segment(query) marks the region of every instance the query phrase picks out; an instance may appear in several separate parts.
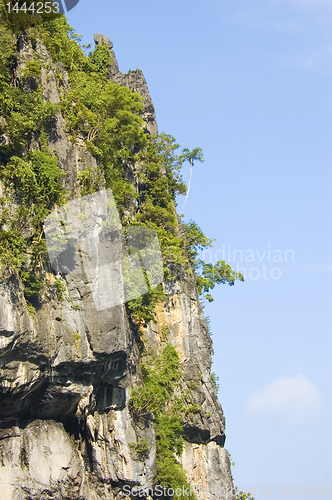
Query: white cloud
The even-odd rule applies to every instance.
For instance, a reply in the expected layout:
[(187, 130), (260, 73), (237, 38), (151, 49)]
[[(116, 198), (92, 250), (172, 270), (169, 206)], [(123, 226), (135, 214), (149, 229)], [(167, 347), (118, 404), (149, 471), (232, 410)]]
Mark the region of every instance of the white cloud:
[(283, 423), (293, 424), (306, 423), (312, 422), (319, 414), (321, 402), (319, 393), (314, 384), (302, 374), (298, 374), (294, 377), (281, 377), (266, 386), (261, 392), (249, 394), (247, 401), (247, 410), (252, 415), (266, 415), (275, 417)]

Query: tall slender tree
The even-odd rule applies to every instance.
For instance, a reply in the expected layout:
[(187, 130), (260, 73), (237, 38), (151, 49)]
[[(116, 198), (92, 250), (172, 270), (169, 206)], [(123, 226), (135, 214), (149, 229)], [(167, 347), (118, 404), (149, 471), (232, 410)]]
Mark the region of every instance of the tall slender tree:
[(187, 147), (182, 150), (181, 159), (183, 161), (189, 161), (190, 165), (190, 174), (188, 186), (186, 196), (181, 212), (180, 217), (182, 216), (183, 212), (189, 193), (191, 182), (193, 167), (195, 161), (197, 160), (201, 162), (204, 162), (203, 153), (202, 149), (198, 147), (190, 151)]

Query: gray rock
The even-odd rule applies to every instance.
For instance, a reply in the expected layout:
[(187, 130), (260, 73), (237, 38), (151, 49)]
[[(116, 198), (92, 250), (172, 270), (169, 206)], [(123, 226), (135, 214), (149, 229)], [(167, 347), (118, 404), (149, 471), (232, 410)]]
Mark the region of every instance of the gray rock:
[[(140, 356), (136, 330), (129, 322), (124, 304), (98, 310), (94, 301), (91, 280), (81, 263), (78, 252), (74, 252), (72, 265), (68, 272), (46, 273), (50, 288), (32, 317), (28, 311), (21, 282), (16, 275), (4, 270), (0, 271), (0, 477), (1, 498), (13, 500), (40, 500), (51, 499), (94, 500), (123, 498), (122, 489), (124, 485), (153, 487), (156, 468), (156, 451), (154, 421), (150, 420), (139, 426), (128, 409), (130, 390), (141, 385)], [(157, 321), (149, 324), (144, 334), (146, 345), (157, 354), (161, 351), (163, 327), (168, 328), (168, 341), (178, 349), (184, 372), (184, 384), (190, 391), (191, 403), (200, 405), (200, 411), (188, 417), (184, 423), (185, 446), (181, 460), (190, 484), (198, 486), (202, 500), (225, 498), (224, 491), (233, 489), (228, 454), (224, 448), (225, 434), (225, 419), (211, 379), (212, 342), (198, 297), (195, 281), (178, 269), (178, 281), (163, 283), (168, 299), (157, 307)], [(65, 121), (60, 111), (49, 127), (49, 149), (57, 158), (61, 169), (66, 173), (65, 185), (75, 199), (78, 194), (77, 173), (89, 167), (98, 169), (97, 162), (87, 149), (83, 138), (73, 141), (67, 131)], [(38, 43), (34, 49), (29, 40), (23, 36), (18, 39), (18, 64), (15, 72), (16, 84), (20, 83), (26, 62), (37, 56), (43, 62), (40, 81), (44, 99), (55, 104), (60, 102), (61, 93), (69, 88), (68, 76), (62, 65), (51, 60), (45, 47)], [(95, 44), (105, 43), (112, 52), (114, 63), (110, 69), (110, 79), (139, 93), (144, 99), (143, 115), (147, 130), (153, 135), (157, 134), (155, 112), (142, 70), (129, 71), (126, 75), (119, 71), (110, 40), (102, 35), (95, 35)], [(151, 444), (149, 451), (143, 458), (136, 455), (132, 444), (144, 439)], [(57, 298), (54, 286), (55, 278), (62, 279), (66, 289), (61, 300)], [(27, 148), (36, 148), (33, 137)], [(0, 119), (1, 132), (7, 124)], [(55, 73), (62, 75), (57, 81)]]
[(113, 48), (113, 44), (109, 39), (103, 35), (95, 34), (94, 38), (96, 46), (97, 46), (103, 43), (109, 47), (113, 61), (109, 74), (110, 79), (118, 83), (122, 86), (128, 87), (131, 91), (139, 93), (143, 99), (144, 107), (142, 116), (147, 125), (147, 130), (152, 136), (156, 136), (158, 133), (158, 129), (156, 120), (155, 111), (145, 78), (141, 69), (131, 70), (127, 73), (120, 72), (117, 60)]

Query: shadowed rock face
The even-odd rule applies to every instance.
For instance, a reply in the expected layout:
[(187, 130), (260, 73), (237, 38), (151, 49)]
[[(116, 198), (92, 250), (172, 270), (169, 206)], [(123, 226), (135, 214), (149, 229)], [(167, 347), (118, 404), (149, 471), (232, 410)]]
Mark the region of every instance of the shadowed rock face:
[[(96, 500), (122, 498), (123, 485), (153, 487), (156, 468), (155, 427), (152, 419), (138, 425), (127, 408), (131, 389), (141, 384), (140, 360), (137, 331), (128, 319), (124, 304), (98, 311), (94, 301), (91, 281), (80, 262), (78, 254), (74, 254), (71, 269), (66, 275), (66, 289), (62, 300), (52, 293), (45, 297), (33, 316), (29, 314), (20, 281), (15, 275), (0, 270), (0, 482), (1, 500), (49, 499)], [(198, 298), (195, 283), (189, 278), (180, 277), (177, 283), (163, 283), (167, 296), (165, 303), (157, 306), (156, 322), (151, 322), (143, 335), (151, 350), (158, 354), (162, 344), (163, 326), (168, 328), (168, 341), (177, 348), (184, 371), (185, 380), (193, 389), (191, 393), (192, 402), (201, 405), (201, 411), (184, 422), (185, 447), (181, 460), (190, 483), (200, 489), (199, 499), (221, 499), (220, 487), (231, 489), (232, 483), (228, 455), (224, 447), (224, 417), (210, 377), (212, 344)], [(66, 187), (75, 199), (77, 187), (77, 169), (96, 166), (96, 160), (88, 151), (83, 140), (72, 142), (60, 113), (50, 126), (48, 148), (58, 159), (59, 165), (67, 174)], [(113, 52), (114, 63), (110, 70), (111, 79), (140, 93), (144, 99), (143, 117), (151, 134), (158, 133), (153, 104), (141, 69), (120, 74)], [(55, 104), (60, 101), (55, 75), (60, 65), (51, 61), (45, 48), (37, 44), (38, 57), (44, 62), (41, 78), (44, 98)], [(18, 74), (32, 55), (31, 42), (22, 38), (19, 45)], [(130, 444), (145, 439), (152, 445), (147, 456), (138, 457)], [(106, 43), (112, 50), (112, 43), (102, 35), (95, 35), (96, 43)], [(61, 68), (64, 86), (68, 85), (67, 73)], [(55, 276), (50, 272), (47, 276), (51, 285)]]

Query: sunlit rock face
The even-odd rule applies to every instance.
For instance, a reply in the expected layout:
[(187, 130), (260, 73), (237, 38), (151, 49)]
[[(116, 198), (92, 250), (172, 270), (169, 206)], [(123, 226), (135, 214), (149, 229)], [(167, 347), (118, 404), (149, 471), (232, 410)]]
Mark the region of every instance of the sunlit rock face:
[[(1, 500), (40, 500), (51, 499), (90, 500), (121, 499), (124, 486), (150, 488), (155, 485), (156, 461), (155, 424), (153, 418), (142, 423), (135, 420), (128, 406), (130, 390), (142, 384), (138, 330), (126, 315), (126, 284), (122, 273), (113, 283), (103, 266), (106, 260), (102, 256), (108, 247), (102, 232), (103, 209), (99, 206), (100, 218), (89, 218), (89, 232), (99, 236), (76, 245), (78, 238), (72, 238), (72, 253), (66, 255), (67, 260), (54, 259), (62, 268), (50, 268), (46, 278), (53, 285), (58, 271), (65, 275), (65, 287), (61, 301), (54, 291), (45, 296), (33, 315), (29, 310), (24, 297), (22, 284), (15, 274), (1, 269), (0, 302), (0, 481)], [(185, 380), (191, 388), (192, 403), (200, 406), (200, 411), (190, 416), (183, 424), (185, 443), (181, 461), (190, 484), (198, 489), (200, 500), (231, 498), (232, 483), (228, 454), (224, 448), (225, 436), (224, 416), (211, 379), (212, 343), (200, 304), (194, 279), (180, 274), (176, 283), (163, 282), (167, 298), (164, 304), (157, 305), (156, 320), (139, 334), (156, 355), (160, 352), (165, 326), (169, 342), (177, 348), (183, 368)], [(58, 159), (59, 165), (66, 174), (66, 187), (71, 193), (70, 201), (77, 197), (77, 172), (96, 165), (96, 160), (89, 152), (83, 140), (72, 141), (61, 112), (49, 125), (48, 148)], [(41, 83), (44, 99), (56, 104), (60, 102), (60, 92), (54, 74), (61, 69), (63, 86), (69, 86), (66, 70), (50, 59), (45, 47), (39, 44), (33, 49), (30, 41), (21, 36), (18, 44), (17, 71), (22, 73), (26, 61), (30, 60), (34, 49), (42, 63)], [(110, 70), (111, 79), (140, 93), (144, 100), (143, 116), (148, 131), (153, 135), (157, 133), (154, 107), (141, 69), (120, 74), (113, 51), (114, 63)], [(124, 268), (123, 240), (114, 228), (112, 239), (114, 273)], [(144, 439), (150, 444), (149, 453), (143, 457), (136, 454), (132, 445)], [(88, 255), (97, 255), (101, 265), (92, 267), (87, 264)], [(112, 51), (111, 41), (97, 34), (96, 43), (107, 43)], [(151, 274), (150, 285), (159, 281), (158, 271)], [(36, 147), (32, 139), (27, 149)]]

